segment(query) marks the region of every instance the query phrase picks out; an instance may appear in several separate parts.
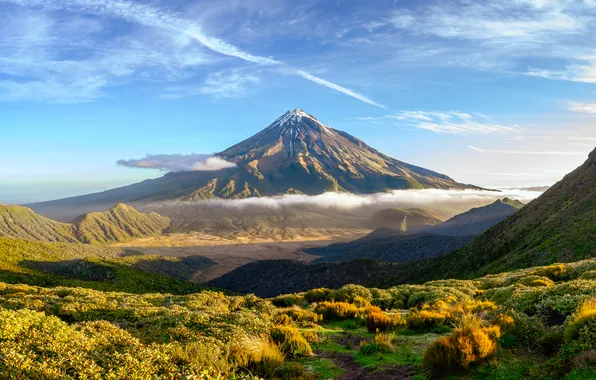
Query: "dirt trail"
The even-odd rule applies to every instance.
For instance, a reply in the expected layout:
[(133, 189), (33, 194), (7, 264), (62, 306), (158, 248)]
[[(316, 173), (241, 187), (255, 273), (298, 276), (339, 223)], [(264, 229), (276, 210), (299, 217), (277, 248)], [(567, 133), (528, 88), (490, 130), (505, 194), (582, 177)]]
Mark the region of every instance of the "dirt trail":
[(385, 367), (373, 369), (361, 367), (353, 358), (350, 354), (330, 352), (316, 352), (317, 356), (328, 358), (334, 361), (343, 371), (342, 375), (337, 380), (409, 380), (414, 373), (411, 367), (383, 366)]
[[(361, 367), (354, 359), (352, 355), (344, 353), (324, 351), (317, 351), (316, 355), (322, 357), (328, 358), (334, 361), (343, 371), (342, 375), (337, 380), (409, 380), (415, 374), (413, 368), (387, 365), (374, 369)], [(336, 342), (344, 346), (350, 346), (354, 349), (358, 351), (361, 338), (348, 334), (335, 337)]]

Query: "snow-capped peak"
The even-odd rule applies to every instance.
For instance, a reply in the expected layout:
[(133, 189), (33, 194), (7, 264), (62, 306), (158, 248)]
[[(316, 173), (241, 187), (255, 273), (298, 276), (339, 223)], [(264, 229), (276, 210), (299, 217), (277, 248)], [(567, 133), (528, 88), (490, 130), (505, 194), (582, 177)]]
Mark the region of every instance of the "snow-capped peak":
[(299, 109), (295, 109), (288, 111), (271, 125), (270, 128), (277, 127), (282, 127), (282, 133), (286, 129), (288, 125), (292, 125), (299, 122), (304, 118), (306, 118), (317, 124), (321, 130), (331, 135), (335, 135), (330, 129), (330, 128), (320, 122), (314, 117)]

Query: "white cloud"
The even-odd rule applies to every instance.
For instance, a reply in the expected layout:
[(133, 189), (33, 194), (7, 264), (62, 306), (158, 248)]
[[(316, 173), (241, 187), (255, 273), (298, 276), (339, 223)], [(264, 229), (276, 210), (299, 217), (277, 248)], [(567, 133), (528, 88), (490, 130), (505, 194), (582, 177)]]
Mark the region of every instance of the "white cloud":
[(377, 103), (370, 99), (364, 96), (354, 92), (348, 89), (310, 74), (302, 70), (298, 70), (297, 73), (304, 78), (311, 81), (340, 92), (355, 98), (369, 104), (382, 108), (387, 108), (382, 105)]
[[(449, 206), (465, 204), (473, 202), (486, 204), (505, 197), (517, 199), (523, 202), (527, 202), (539, 196), (542, 192), (515, 189), (498, 191), (466, 190), (451, 190), (426, 189), (422, 190), (394, 190), (390, 192), (362, 195), (347, 193), (337, 193), (329, 192), (314, 196), (290, 194), (280, 196), (225, 200), (227, 199), (217, 199), (201, 201), (200, 205), (211, 207), (242, 208), (257, 207), (278, 208), (282, 207), (313, 206), (320, 208), (334, 208), (342, 210), (349, 210), (367, 206), (392, 207), (422, 207)], [(155, 206), (168, 207), (182, 202), (173, 201), (169, 202), (165, 201)]]
[(596, 114), (596, 103), (576, 102), (569, 102), (568, 104), (568, 108), (569, 110), (574, 112), (583, 113)]
[(247, 95), (252, 87), (258, 86), (261, 82), (261, 78), (254, 74), (250, 74), (238, 69), (233, 69), (229, 70), (224, 70), (209, 74), (202, 86), (197, 86), (192, 85), (184, 86), (177, 86), (167, 88), (165, 93), (159, 97), (163, 99), (177, 99), (190, 96), (203, 95), (210, 95), (217, 99), (239, 98)]
[(132, 168), (155, 169), (166, 172), (191, 171), (215, 171), (223, 169), (236, 167), (235, 163), (227, 161), (217, 156), (206, 154), (191, 154), (187, 155), (179, 154), (147, 154), (146, 157), (140, 159), (120, 160), (116, 161), (118, 165)]
[(523, 150), (510, 150), (488, 149), (479, 148), (472, 146), (468, 145), (468, 147), (474, 150), (484, 153), (490, 153), (510, 155), (533, 155), (560, 156), (558, 155), (567, 156), (587, 156), (587, 153), (583, 152), (571, 151), (545, 151)]
[(381, 118), (396, 120), (405, 123), (410, 126), (421, 129), (429, 130), (436, 133), (459, 134), (483, 134), (502, 133), (514, 131), (516, 127), (502, 124), (491, 121), (487, 116), (480, 114), (471, 114), (458, 111), (437, 112), (427, 111), (412, 111), (404, 110), (390, 115), (386, 115)]
[(569, 140), (576, 141), (577, 141), (596, 142), (596, 137), (578, 136), (574, 136), (572, 137), (568, 137)]
[(417, 34), (431, 34), (439, 37), (469, 40), (486, 40), (492, 43), (524, 45), (547, 41), (552, 34), (573, 34), (581, 32), (588, 21), (585, 17), (578, 17), (572, 14), (579, 4), (562, 4), (566, 1), (556, 2), (543, 1), (541, 6), (536, 6), (536, 2), (530, 1), (520, 1), (498, 0), (490, 2), (478, 2), (460, 1), (436, 3), (415, 14), (406, 10), (396, 10), (391, 21), (395, 27), (405, 29)]
[(116, 18), (140, 25), (161, 29), (179, 35), (189, 36), (211, 51), (224, 55), (260, 65), (280, 67), (282, 72), (299, 76), (312, 82), (333, 89), (363, 102), (380, 107), (382, 106), (368, 98), (354, 91), (311, 74), (303, 70), (294, 68), (276, 59), (252, 54), (204, 32), (202, 26), (161, 9), (156, 8), (143, 4), (130, 2), (122, 0), (57, 0), (50, 2), (43, 0), (0, 0), (1, 1), (27, 7), (40, 7), (46, 10), (58, 10)]
[(596, 82), (596, 60), (588, 57), (594, 54), (593, 47), (596, 42), (596, 8), (593, 0), (505, 0), (483, 1), (456, 0), (450, 1), (431, 0), (414, 4), (405, 8), (395, 9), (390, 16), (379, 15), (361, 23), (361, 28), (368, 33), (353, 40), (360, 48), (378, 46), (385, 54), (388, 50), (395, 52), (387, 62), (387, 66), (397, 63), (422, 66), (461, 67), (493, 72), (527, 74), (548, 78), (592, 83)]
[[(584, 61), (584, 64), (577, 64), (569, 65), (564, 68), (559, 70), (553, 69), (544, 69), (530, 68), (526, 74), (530, 76), (542, 77), (547, 79), (560, 80), (589, 83), (596, 83), (596, 60), (591, 60), (587, 61)], [(581, 58), (577, 58), (577, 60), (581, 60)]]

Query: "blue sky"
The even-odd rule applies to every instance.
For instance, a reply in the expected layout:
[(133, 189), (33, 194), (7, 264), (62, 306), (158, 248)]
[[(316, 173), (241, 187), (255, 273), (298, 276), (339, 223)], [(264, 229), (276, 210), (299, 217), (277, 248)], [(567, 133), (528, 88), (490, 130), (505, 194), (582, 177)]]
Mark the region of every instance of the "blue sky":
[(43, 200), (101, 190), (161, 175), (154, 170), (119, 167), (116, 160), (141, 158), (147, 154), (205, 154), (220, 151), (262, 129), (288, 109), (301, 108), (334, 128), (345, 130), (395, 158), (445, 173), (460, 181), (485, 186), (522, 186), (551, 184), (581, 163), (596, 144), (596, 0), (398, 1), (260, 0), (220, 1), (0, 0), (0, 203)]

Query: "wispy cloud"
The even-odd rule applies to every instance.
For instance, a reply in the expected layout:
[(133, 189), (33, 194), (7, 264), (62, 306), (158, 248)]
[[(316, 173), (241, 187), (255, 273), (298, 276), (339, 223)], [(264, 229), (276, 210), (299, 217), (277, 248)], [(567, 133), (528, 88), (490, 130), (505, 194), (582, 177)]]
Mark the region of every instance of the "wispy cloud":
[(509, 150), (489, 149), (485, 149), (472, 146), (468, 145), (469, 148), (478, 151), (482, 153), (490, 153), (510, 155), (544, 155), (548, 156), (551, 155), (560, 156), (558, 155), (567, 156), (584, 156), (588, 155), (584, 152), (570, 151), (544, 151), (522, 150)]
[(209, 74), (203, 84), (198, 86), (194, 85), (178, 86), (170, 87), (159, 97), (163, 99), (177, 99), (190, 96), (203, 95), (210, 95), (217, 99), (222, 99), (237, 98), (245, 96), (250, 92), (250, 88), (258, 86), (261, 82), (261, 78), (257, 75), (245, 72), (242, 70), (233, 69), (229, 70), (224, 70)]
[(470, 145), (466, 145), (470, 148), (477, 151), (484, 153), (484, 150), (480, 148)]
[(438, 1), (431, 0), (403, 8), (395, 9), (390, 15), (373, 18), (361, 24), (362, 29), (368, 32), (367, 38), (359, 37), (354, 40), (369, 41), (363, 45), (374, 46), (376, 41), (383, 41), (380, 45), (387, 49), (387, 44), (392, 44), (391, 50), (396, 52), (394, 60), (403, 61), (403, 57), (418, 57), (418, 64), (425, 66), (456, 66), (480, 70), (524, 74), (554, 79), (594, 83), (596, 79), (596, 61), (592, 47), (596, 41), (596, 25), (593, 21), (596, 16), (596, 7), (593, 1), (573, 0), (544, 1), (532, 0), (516, 0), (470, 1), (466, 0)]
[(236, 167), (235, 163), (227, 161), (219, 157), (208, 154), (191, 154), (187, 155), (179, 154), (147, 154), (146, 157), (139, 159), (124, 159), (116, 161), (118, 165), (132, 168), (155, 169), (165, 172), (192, 171), (214, 171)]
[(188, 36), (210, 50), (228, 57), (233, 57), (256, 64), (283, 68), (282, 72), (297, 75), (312, 82), (332, 89), (374, 106), (382, 107), (381, 105), (362, 95), (352, 90), (331, 82), (302, 70), (293, 67), (273, 58), (252, 54), (221, 39), (211, 36), (204, 31), (202, 26), (194, 22), (182, 18), (163, 9), (156, 8), (148, 5), (120, 0), (58, 0), (50, 2), (43, 0), (0, 0), (6, 2), (22, 6), (40, 8), (47, 10), (56, 10), (67, 11), (81, 14), (101, 16), (121, 19), (133, 23), (153, 28), (161, 29), (177, 35), (184, 35)]
[(574, 112), (583, 113), (596, 114), (596, 103), (578, 102), (569, 102), (568, 104), (568, 108), (569, 110)]
[(353, 91), (313, 75), (301, 70), (298, 70), (297, 73), (304, 78), (311, 81), (340, 92), (364, 102), (381, 108), (386, 108), (385, 106), (381, 105), (366, 97)]
[(596, 142), (596, 137), (578, 136), (571, 136), (573, 137), (568, 137), (569, 140), (574, 141), (579, 141), (592, 142)]
[(391, 120), (400, 124), (405, 124), (412, 127), (428, 130), (436, 133), (459, 134), (486, 134), (510, 132), (515, 130), (516, 126), (501, 124), (493, 121), (485, 115), (477, 113), (473, 114), (457, 111), (438, 112), (432, 111), (411, 111), (405, 110), (378, 118), (366, 117), (359, 120), (373, 121), (382, 119)]

